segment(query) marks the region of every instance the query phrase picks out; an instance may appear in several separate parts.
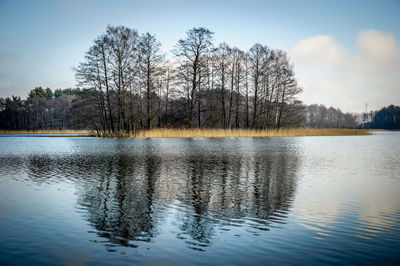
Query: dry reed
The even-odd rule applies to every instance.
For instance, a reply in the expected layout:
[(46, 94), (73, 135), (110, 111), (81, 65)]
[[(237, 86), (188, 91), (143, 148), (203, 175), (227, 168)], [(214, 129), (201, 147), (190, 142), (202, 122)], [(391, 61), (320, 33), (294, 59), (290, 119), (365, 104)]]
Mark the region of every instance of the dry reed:
[[(134, 138), (218, 138), (241, 137), (281, 137), (304, 136), (330, 136), (353, 135), (365, 135), (369, 134), (369, 131), (365, 129), (354, 129), (332, 128), (311, 128), (304, 127), (300, 128), (283, 128), (278, 130), (274, 129), (257, 130), (251, 129), (201, 129), (197, 128), (191, 129), (161, 128), (149, 130), (140, 130), (135, 133), (131, 132), (108, 133), (104, 135), (100, 134), (96, 136), (101, 137), (111, 137)], [(0, 130), (0, 134), (70, 134), (85, 134), (96, 135), (94, 132), (89, 130), (74, 130), (65, 129), (61, 130), (38, 130), (34, 131), (26, 130)]]
[(241, 137), (277, 137), (300, 136), (330, 136), (353, 135), (365, 135), (369, 134), (369, 131), (364, 129), (354, 129), (332, 128), (283, 128), (278, 130), (274, 129), (257, 130), (249, 129), (190, 129), (157, 128), (159, 129), (145, 130), (137, 131), (135, 135), (133, 132), (123, 132), (111, 134), (106, 134), (104, 137), (149, 138), (218, 138)]

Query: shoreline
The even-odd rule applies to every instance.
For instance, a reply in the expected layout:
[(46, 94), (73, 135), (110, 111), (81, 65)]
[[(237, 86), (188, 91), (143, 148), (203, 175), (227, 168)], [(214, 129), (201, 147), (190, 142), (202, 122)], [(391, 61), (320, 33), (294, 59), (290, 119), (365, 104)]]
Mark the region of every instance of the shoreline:
[(63, 129), (61, 130), (0, 130), (0, 134), (89, 134), (94, 132), (90, 130), (79, 130), (67, 129)]
[(383, 130), (360, 129), (332, 128), (293, 128), (271, 129), (258, 130), (252, 129), (201, 129), (197, 128), (189, 129), (159, 128), (157, 129), (136, 131), (136, 133), (130, 132), (108, 133), (104, 135), (88, 130), (39, 130), (35, 131), (23, 130), (0, 130), (0, 135), (34, 135), (38, 134), (37, 137), (94, 137), (117, 138), (226, 138), (249, 137), (286, 137), (309, 136), (346, 136), (367, 135), (371, 134), (371, 131), (381, 131)]

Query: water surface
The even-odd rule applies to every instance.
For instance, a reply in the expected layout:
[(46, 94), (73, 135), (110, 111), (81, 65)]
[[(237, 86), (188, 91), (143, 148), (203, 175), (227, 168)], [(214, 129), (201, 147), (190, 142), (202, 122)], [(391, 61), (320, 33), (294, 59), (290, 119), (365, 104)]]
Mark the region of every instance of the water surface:
[(369, 136), (206, 139), (107, 139), (83, 137), (0, 137), (0, 264), (40, 264), (44, 265), (97, 264), (199, 264), (243, 264), (247, 265), (268, 264), (323, 264), (327, 263), (394, 264), (400, 261), (400, 150), (400, 133), (377, 133)]

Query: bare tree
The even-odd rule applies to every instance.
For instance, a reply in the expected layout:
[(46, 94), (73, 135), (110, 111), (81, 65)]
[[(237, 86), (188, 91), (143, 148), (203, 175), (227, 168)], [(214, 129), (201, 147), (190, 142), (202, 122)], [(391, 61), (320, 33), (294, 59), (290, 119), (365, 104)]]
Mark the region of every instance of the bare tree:
[(186, 33), (186, 38), (179, 40), (174, 50), (175, 55), (183, 58), (182, 63), (182, 75), (185, 80), (190, 83), (190, 87), (188, 92), (189, 110), (188, 115), (188, 119), (190, 122), (190, 127), (194, 126), (194, 112), (196, 97), (197, 92), (198, 94), (199, 82), (199, 73), (202, 66), (201, 63), (201, 57), (206, 53), (210, 51), (212, 47), (212, 38), (213, 32), (205, 28), (194, 28), (190, 30)]
[(123, 26), (114, 27), (112, 26), (108, 26), (106, 33), (109, 46), (109, 57), (110, 71), (112, 79), (112, 84), (111, 88), (116, 96), (117, 102), (117, 131), (120, 132), (121, 130), (128, 129), (127, 112), (127, 106), (129, 106), (127, 101), (130, 90), (132, 89), (132, 85), (138, 73), (138, 55), (137, 50), (139, 39), (138, 33), (134, 30)]
[(232, 50), (226, 43), (221, 43), (223, 44), (220, 44), (217, 50), (218, 60), (218, 65), (219, 87), (221, 96), (220, 97), (222, 120), (222, 127), (225, 128), (227, 127), (226, 101), (225, 96), (226, 98), (226, 86), (228, 78), (228, 73), (229, 61)]
[(140, 48), (141, 62), (140, 66), (141, 79), (145, 88), (146, 108), (146, 117), (147, 123), (146, 125), (148, 129), (152, 129), (152, 121), (156, 113), (152, 108), (154, 98), (156, 95), (156, 89), (157, 83), (161, 82), (159, 80), (161, 76), (161, 64), (165, 56), (160, 52), (161, 43), (156, 40), (155, 36), (147, 33), (142, 36), (140, 42)]
[(250, 66), (250, 76), (252, 80), (253, 90), (253, 116), (252, 127), (257, 129), (258, 116), (259, 116), (258, 112), (259, 100), (259, 87), (263, 69), (262, 70), (263, 64), (263, 58), (265, 54), (265, 47), (259, 44), (254, 44), (250, 49), (248, 53), (249, 60)]

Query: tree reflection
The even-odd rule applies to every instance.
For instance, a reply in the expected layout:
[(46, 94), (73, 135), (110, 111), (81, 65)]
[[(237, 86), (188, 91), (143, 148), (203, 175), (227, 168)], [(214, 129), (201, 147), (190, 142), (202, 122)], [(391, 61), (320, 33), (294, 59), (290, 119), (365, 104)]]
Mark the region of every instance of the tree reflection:
[(102, 165), (106, 167), (102, 173), (102, 178), (93, 180), (98, 180), (97, 185), (91, 182), (85, 183), (85, 187), (82, 195), (79, 199), (79, 203), (86, 208), (87, 214), (86, 216), (91, 225), (95, 227), (99, 236), (107, 238), (112, 243), (124, 246), (134, 247), (138, 246), (131, 241), (150, 241), (154, 234), (156, 225), (152, 218), (152, 214), (153, 200), (155, 188), (155, 184), (159, 170), (159, 165), (160, 157), (150, 151), (152, 147), (149, 147), (149, 151), (143, 151), (143, 156), (128, 155), (122, 152), (118, 152), (113, 156), (108, 156), (104, 158), (107, 162)]
[(200, 146), (192, 145), (189, 153), (182, 159), (185, 163), (186, 175), (181, 177), (186, 179), (185, 193), (178, 199), (186, 206), (181, 217), (180, 238), (187, 239), (182, 235), (189, 235), (191, 240), (187, 240), (189, 247), (200, 250), (209, 245), (217, 226), (239, 226), (244, 223), (245, 219), (254, 219), (253, 228), (264, 230), (269, 230), (270, 223), (284, 223), (284, 219), (292, 201), (295, 189), (296, 173), (299, 163), (299, 159), (293, 151), (289, 151), (287, 145), (282, 145), (281, 149), (274, 151), (255, 151), (251, 153), (241, 153), (239, 145), (225, 149), (222, 145), (217, 153), (212, 153), (208, 150)]
[(80, 211), (99, 237), (106, 239), (108, 250), (113, 251), (116, 246), (137, 247), (143, 241), (149, 242), (160, 233), (172, 229), (164, 227), (167, 219), (176, 221), (174, 225), (177, 238), (184, 240), (189, 248), (201, 250), (212, 244), (214, 235), (228, 226), (246, 226), (258, 230), (270, 230), (271, 224), (275, 226), (284, 223), (293, 199), (296, 186), (296, 174), (299, 164), (299, 158), (286, 142), (280, 140), (279, 144), (271, 147), (259, 140), (250, 140), (242, 142), (233, 140), (226, 144), (217, 141), (201, 142), (194, 140), (182, 140), (181, 148), (176, 150), (160, 147), (150, 140), (143, 140), (137, 149), (126, 149), (124, 142), (112, 142), (109, 153), (99, 154), (78, 153), (74, 155), (47, 156), (35, 156), (30, 158), (28, 163), (29, 175), (34, 182), (42, 182), (49, 179), (58, 182), (66, 180), (76, 183), (78, 191), (78, 203)]

